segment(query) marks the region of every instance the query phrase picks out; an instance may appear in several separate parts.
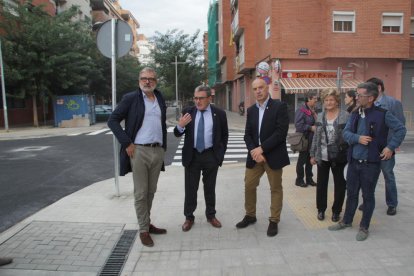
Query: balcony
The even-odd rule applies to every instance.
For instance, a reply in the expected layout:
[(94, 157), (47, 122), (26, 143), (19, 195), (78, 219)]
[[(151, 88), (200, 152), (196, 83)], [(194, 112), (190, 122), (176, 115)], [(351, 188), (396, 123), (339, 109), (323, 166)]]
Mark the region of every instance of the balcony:
[(237, 40), (239, 38), (243, 31), (243, 27), (242, 29), (239, 25), (239, 12), (237, 11), (234, 16), (233, 20), (231, 24), (231, 28), (234, 40)]
[(107, 10), (107, 7), (105, 5), (105, 1), (103, 0), (90, 0), (90, 3), (92, 10)]

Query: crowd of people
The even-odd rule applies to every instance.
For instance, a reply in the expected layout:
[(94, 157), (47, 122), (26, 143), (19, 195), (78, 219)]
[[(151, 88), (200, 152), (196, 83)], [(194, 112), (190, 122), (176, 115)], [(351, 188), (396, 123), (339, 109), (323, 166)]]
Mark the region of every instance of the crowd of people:
[[(398, 202), (395, 178), (393, 171), (395, 164), (395, 152), (404, 139), (406, 132), (401, 102), (384, 94), (384, 84), (379, 78), (372, 78), (358, 86), (356, 90), (346, 91), (343, 109), (340, 92), (336, 89), (325, 89), (318, 93), (310, 90), (305, 96), (305, 102), (296, 110), (295, 117), (296, 132), (301, 132), (308, 141), (308, 146), (300, 152), (296, 166), (296, 178), (295, 185), (299, 187), (316, 186), (316, 218), (322, 221), (328, 208), (328, 190), (329, 176), (332, 171), (334, 186), (334, 199), (331, 208), (331, 221), (337, 223), (328, 228), (334, 231), (350, 227), (357, 208), (360, 190), (364, 202), (358, 207), (363, 213), (356, 239), (360, 241), (367, 239), (370, 222), (375, 205), (375, 189), (381, 170), (385, 177), (387, 215), (395, 215)], [(134, 185), (135, 208), (138, 222), (141, 242), (146, 246), (154, 246), (151, 234), (167, 234), (166, 229), (156, 227), (151, 221), (150, 214), (160, 172), (164, 169), (164, 154), (166, 147), (166, 106), (161, 92), (156, 89), (157, 75), (153, 68), (144, 68), (139, 75), (139, 89), (125, 95), (108, 120), (108, 125), (121, 145), (120, 157), (120, 175), (132, 172)], [(248, 151), (244, 178), (245, 216), (235, 225), (239, 230), (257, 222), (256, 214), (257, 190), (262, 175), (266, 173), (270, 189), (271, 202), (267, 236), (272, 237), (277, 235), (283, 204), (283, 168), (290, 164), (286, 142), (289, 125), (289, 120), (286, 103), (270, 97), (268, 82), (258, 76), (252, 83), (251, 89), (256, 103), (246, 108), (246, 122), (244, 140)], [(219, 228), (223, 226), (216, 216), (216, 195), (215, 190), (218, 171), (223, 162), (227, 146), (229, 133), (226, 112), (211, 103), (211, 88), (202, 85), (195, 88), (193, 96), (194, 105), (184, 109), (174, 130), (175, 137), (185, 137), (182, 152), (182, 164), (184, 168), (184, 202), (182, 231), (189, 232), (195, 223), (194, 213), (197, 207), (197, 194), (201, 177), (204, 192), (206, 221), (214, 227)], [(323, 110), (318, 114), (315, 110), (319, 100)], [(313, 174), (314, 164), (317, 172), (316, 183)], [(345, 208), (343, 218), (341, 215), (345, 201)], [(344, 170), (348, 166), (345, 181)], [(120, 125), (125, 120), (125, 129)]]
[[(394, 173), (395, 153), (405, 137), (406, 132), (404, 115), (401, 102), (386, 94), (383, 81), (377, 78), (372, 78), (358, 85), (356, 90), (346, 91), (344, 99), (346, 110), (342, 108), (340, 91), (336, 89), (325, 89), (318, 93), (311, 91), (305, 95), (305, 103), (296, 110), (295, 117), (296, 132), (302, 133), (308, 141), (308, 147), (300, 152), (296, 166), (296, 178), (295, 185), (299, 187), (316, 186), (316, 218), (324, 221), (328, 202), (328, 187), (330, 170), (333, 176), (334, 190), (331, 220), (337, 223), (327, 228), (332, 231), (341, 230), (351, 226), (357, 209), (363, 211), (356, 240), (363, 241), (368, 237), (370, 223), (375, 206), (375, 190), (381, 170), (384, 176), (387, 208), (387, 215), (396, 215), (398, 203), (397, 185)], [(142, 245), (151, 247), (155, 244), (150, 234), (167, 234), (166, 229), (156, 227), (152, 222), (150, 215), (160, 173), (164, 168), (164, 156), (166, 148), (166, 105), (161, 92), (157, 88), (157, 74), (154, 69), (147, 67), (140, 71), (137, 90), (126, 94), (108, 119), (108, 125), (121, 145), (120, 154), (120, 176), (132, 172), (134, 187), (134, 203)], [(270, 97), (268, 84), (265, 80), (258, 78), (252, 82), (252, 92), (256, 102), (246, 109), (246, 124), (244, 138), (248, 151), (244, 178), (245, 216), (235, 225), (239, 230), (257, 222), (256, 214), (257, 190), (262, 174), (266, 173), (270, 188), (270, 213), (267, 234), (270, 238), (277, 235), (283, 204), (283, 187), (282, 182), (283, 168), (290, 164), (286, 143), (289, 121), (286, 103)], [(215, 191), (218, 169), (222, 165), (227, 147), (229, 133), (226, 114), (223, 110), (211, 104), (211, 88), (202, 85), (195, 88), (193, 99), (194, 106), (184, 109), (174, 130), (175, 137), (185, 136), (182, 157), (185, 178), (184, 189), (185, 195), (183, 212), (185, 219), (181, 231), (190, 231), (195, 221), (194, 212), (197, 206), (197, 195), (201, 174), (206, 206), (205, 215), (208, 223), (217, 228), (223, 227), (216, 215), (216, 195)], [(12, 263), (12, 258), (0, 257), (0, 266)], [(320, 98), (323, 109), (317, 114), (315, 108)], [(313, 165), (317, 166), (316, 183), (313, 178)], [(364, 201), (358, 206), (360, 190)], [(345, 180), (344, 167), (348, 166)], [(240, 106), (244, 115), (244, 102)], [(341, 218), (344, 202), (345, 206), (344, 214)]]
[[(341, 98), (338, 89), (326, 89), (321, 91), (320, 96), (322, 102), (323, 110), (317, 115), (312, 111), (314, 104), (315, 95), (312, 91), (306, 95), (306, 102), (296, 110), (295, 121), (296, 131), (303, 133), (308, 138), (310, 146), (298, 155), (296, 186), (306, 187), (312, 176), (308, 163), (308, 156), (311, 165), (317, 165), (316, 206), (318, 220), (324, 220), (327, 207), (327, 194), (330, 170), (332, 172), (334, 185), (334, 196), (331, 220), (338, 223), (330, 226), (328, 230), (335, 231), (351, 226), (357, 207), (363, 214), (355, 240), (362, 241), (368, 237), (370, 223), (375, 206), (375, 190), (381, 170), (384, 176), (386, 196), (387, 214), (391, 216), (396, 215), (398, 202), (397, 195), (397, 187), (394, 173), (395, 159), (395, 153), (405, 137), (406, 132), (404, 115), (401, 102), (392, 97), (385, 94), (383, 80), (376, 78), (372, 78), (358, 85), (357, 90), (350, 90), (345, 93), (344, 102), (346, 109), (341, 109)], [(361, 191), (363, 203), (358, 208), (359, 192)], [(340, 217), (345, 199), (346, 194), (346, 204), (343, 218)], [(304, 164), (307, 182), (303, 181), (303, 168)], [(345, 181), (344, 174), (344, 168), (348, 164)]]

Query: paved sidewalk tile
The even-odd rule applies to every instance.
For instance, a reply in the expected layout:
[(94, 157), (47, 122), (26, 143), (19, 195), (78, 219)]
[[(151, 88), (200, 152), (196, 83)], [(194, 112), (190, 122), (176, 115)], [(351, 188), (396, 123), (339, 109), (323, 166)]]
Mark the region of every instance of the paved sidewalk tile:
[[(18, 269), (52, 271), (57, 271), (98, 272), (104, 264), (105, 260), (109, 256), (111, 249), (115, 244), (120, 236), (124, 226), (123, 224), (96, 223), (54, 222), (33, 221), (29, 225), (0, 245), (0, 251), (1, 253), (14, 258), (13, 263), (7, 266), (8, 270)], [(0, 276), (3, 271), (0, 268)]]

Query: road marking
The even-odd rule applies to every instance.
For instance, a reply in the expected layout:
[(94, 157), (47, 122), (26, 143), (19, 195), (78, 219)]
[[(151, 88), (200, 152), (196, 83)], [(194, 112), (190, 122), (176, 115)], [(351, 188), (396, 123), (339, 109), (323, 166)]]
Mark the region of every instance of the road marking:
[(12, 152), (17, 152), (34, 151), (40, 151), (44, 150), (48, 148), (50, 148), (50, 146), (28, 146), (24, 147), (11, 150), (9, 151)]
[(87, 134), (88, 136), (91, 135), (95, 135), (105, 132), (109, 130), (109, 128), (103, 128), (105, 129), (98, 130)]

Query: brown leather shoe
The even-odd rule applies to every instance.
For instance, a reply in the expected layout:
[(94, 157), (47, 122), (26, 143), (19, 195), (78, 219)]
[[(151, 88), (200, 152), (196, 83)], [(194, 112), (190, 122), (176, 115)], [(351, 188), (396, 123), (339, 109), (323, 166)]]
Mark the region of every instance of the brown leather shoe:
[(182, 226), (182, 231), (186, 232), (190, 230), (192, 227), (194, 223), (194, 221), (193, 220), (189, 220), (187, 218)]
[(217, 218), (213, 217), (213, 218), (207, 220), (212, 226), (217, 228), (221, 228), (222, 226), (220, 222)]
[(155, 244), (154, 243), (149, 233), (150, 232), (144, 232), (140, 233), (140, 238), (141, 242), (144, 246), (151, 247)]
[(149, 233), (152, 234), (166, 234), (167, 232), (167, 230), (162, 228), (158, 228), (151, 224), (150, 223), (149, 229)]

